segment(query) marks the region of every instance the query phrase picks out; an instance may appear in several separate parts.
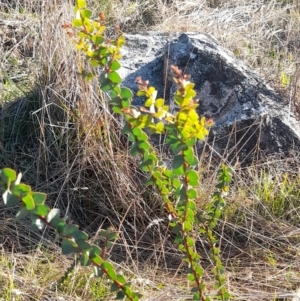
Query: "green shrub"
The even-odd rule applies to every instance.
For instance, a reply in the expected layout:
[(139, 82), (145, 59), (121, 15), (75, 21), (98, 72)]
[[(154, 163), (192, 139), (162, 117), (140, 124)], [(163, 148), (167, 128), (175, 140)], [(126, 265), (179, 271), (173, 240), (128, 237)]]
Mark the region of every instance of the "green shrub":
[[(175, 97), (175, 101), (179, 108), (177, 112), (173, 114), (169, 113), (169, 108), (161, 98), (156, 98), (157, 92), (154, 87), (149, 87), (147, 81), (137, 77), (137, 83), (139, 88), (138, 95), (146, 98), (145, 106), (138, 109), (131, 105), (132, 93), (129, 89), (121, 86), (121, 79), (117, 71), (121, 66), (118, 60), (121, 58), (120, 49), (125, 41), (123, 34), (117, 28), (117, 37), (113, 39), (107, 39), (104, 34), (105, 28), (105, 16), (101, 13), (98, 20), (91, 19), (92, 11), (87, 9), (85, 0), (78, 0), (75, 9), (76, 16), (71, 25), (65, 24), (69, 36), (73, 36), (72, 29), (76, 28), (75, 40), (76, 48), (84, 54), (87, 62), (93, 67), (91, 72), (83, 68), (82, 74), (88, 81), (97, 76), (96, 68), (101, 68), (100, 83), (100, 90), (109, 94), (109, 102), (114, 112), (123, 116), (125, 120), (123, 131), (131, 142), (131, 154), (140, 158), (139, 168), (148, 174), (147, 185), (151, 185), (160, 195), (163, 201), (164, 208), (169, 218), (169, 223), (175, 235), (175, 242), (184, 255), (184, 260), (188, 265), (188, 280), (195, 284), (192, 290), (194, 295), (193, 300), (211, 300), (205, 289), (205, 282), (203, 278), (204, 270), (201, 264), (201, 257), (197, 252), (193, 235), (194, 231), (198, 231), (209, 242), (210, 248), (209, 254), (214, 265), (213, 271), (215, 278), (218, 299), (229, 300), (229, 294), (225, 286), (224, 269), (221, 262), (216, 240), (213, 231), (225, 205), (224, 196), (228, 190), (228, 186), (231, 180), (229, 167), (222, 165), (218, 173), (216, 189), (211, 201), (207, 202), (206, 211), (201, 215), (197, 214), (196, 202), (199, 177), (197, 170), (198, 160), (194, 152), (194, 147), (198, 139), (203, 141), (208, 134), (208, 128), (213, 124), (212, 120), (207, 120), (203, 117), (199, 117), (196, 110), (199, 105), (195, 97), (194, 84), (189, 81), (189, 76), (184, 74), (176, 66), (172, 66), (175, 81), (178, 87)], [(17, 175), (15, 171), (5, 167), (0, 172), (0, 180), (4, 187), (3, 200), (6, 205), (13, 206), (22, 203), (17, 215), (17, 220), (29, 215), (33, 226), (41, 231), (45, 226), (53, 228), (61, 239), (62, 254), (81, 253), (80, 261), (83, 266), (94, 265), (94, 275), (99, 276), (105, 274), (111, 281), (111, 291), (116, 293), (117, 299), (139, 300), (142, 295), (131, 290), (130, 285), (122, 275), (117, 273), (113, 265), (107, 258), (107, 250), (112, 247), (117, 234), (109, 230), (102, 230), (101, 234), (105, 241), (104, 247), (100, 248), (88, 242), (88, 235), (73, 224), (68, 224), (61, 218), (59, 209), (51, 209), (45, 204), (46, 194), (32, 191), (31, 186), (21, 183), (21, 174)], [(158, 155), (150, 141), (149, 137), (155, 134), (165, 134), (166, 142), (173, 154), (171, 167), (167, 167), (162, 158)]]

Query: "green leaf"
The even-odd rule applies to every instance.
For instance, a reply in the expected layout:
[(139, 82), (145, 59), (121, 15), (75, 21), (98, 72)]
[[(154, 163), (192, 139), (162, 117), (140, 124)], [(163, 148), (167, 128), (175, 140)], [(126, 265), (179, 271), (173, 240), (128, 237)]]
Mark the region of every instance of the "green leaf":
[[(87, 32), (81, 31), (80, 32), (79, 31), (77, 35), (79, 38), (88, 39), (89, 38), (89, 34), (85, 33)], [(82, 73), (86, 71), (82, 71), (80, 74), (79, 72), (79, 75), (83, 75), (84, 74)], [(77, 17), (80, 19), (80, 16)]]
[(187, 275), (189, 276), (187, 277), (189, 281), (194, 281), (195, 279), (194, 275), (191, 273)]
[(148, 107), (152, 107), (150, 106), (154, 103), (153, 102), (152, 98), (149, 98), (145, 101), (144, 106), (150, 108)]
[(107, 78), (111, 80), (112, 82), (117, 84), (121, 83), (122, 80), (118, 73), (115, 71), (110, 72), (107, 76)]
[(118, 282), (123, 285), (127, 282), (126, 281), (125, 278), (121, 275), (117, 275), (117, 282)]
[(14, 195), (8, 190), (7, 190), (3, 193), (2, 197), (3, 197), (4, 204), (10, 207), (13, 206), (14, 206), (20, 203), (20, 198)]
[(47, 216), (47, 222), (50, 223), (51, 223), (52, 219), (57, 218), (58, 218), (60, 214), (60, 210), (55, 208), (53, 209), (51, 209)]
[[(201, 300), (201, 297), (199, 292), (197, 292), (193, 295), (193, 299), (191, 300), (196, 301)], [(209, 298), (207, 299), (206, 297), (205, 301), (209, 301), (210, 299)], [(197, 291), (199, 291), (198, 287), (197, 289), (196, 287)]]
[(103, 262), (101, 266), (101, 268), (106, 270), (106, 272), (110, 279), (114, 281), (117, 280), (117, 275), (113, 266), (113, 265), (107, 262)]
[(77, 0), (76, 3), (77, 3), (77, 7), (80, 8), (85, 8), (86, 6), (86, 1), (84, 0)]
[(179, 244), (178, 247), (178, 248), (180, 251), (185, 252), (186, 250), (184, 245), (183, 244)]
[(150, 176), (146, 182), (145, 183), (146, 186), (151, 186), (155, 183), (154, 179)]
[(188, 149), (184, 151), (184, 157), (186, 162), (190, 165), (194, 166), (198, 164), (198, 159), (194, 156), (194, 152), (192, 148), (190, 146)]
[(96, 35), (92, 36), (92, 42), (93, 40), (94, 44), (98, 45), (102, 44), (105, 40), (104, 37), (100, 36), (94, 36)]
[(187, 91), (187, 92), (185, 96), (185, 98), (193, 98), (197, 95), (196, 94), (195, 90), (190, 89), (188, 90)]
[(164, 103), (164, 99), (160, 98), (158, 98), (157, 100), (156, 98), (155, 105), (158, 109), (159, 108), (163, 107)]
[[(179, 234), (181, 232), (181, 228), (180, 225), (176, 224), (172, 229), (172, 232), (176, 234)], [(180, 236), (181, 240), (182, 240), (182, 239)]]
[(123, 113), (119, 107), (114, 106), (112, 109), (114, 113), (122, 115)]
[(136, 127), (132, 129), (132, 132), (134, 136), (138, 138), (142, 136), (142, 130), (139, 128)]
[(190, 188), (187, 192), (188, 197), (191, 199), (196, 199), (197, 197), (197, 193), (195, 189)]
[(128, 299), (131, 300), (132, 300), (133, 296), (133, 292), (132, 292), (130, 287), (129, 286), (125, 286), (125, 293)]
[(97, 67), (101, 66), (101, 63), (98, 61), (94, 59), (90, 59), (90, 61), (89, 62), (92, 67)]
[(76, 253), (78, 252), (77, 247), (77, 245), (72, 241), (68, 239), (64, 238), (63, 238), (61, 246), (62, 250), (62, 254), (66, 255), (72, 253)]
[[(199, 292), (199, 288), (197, 287), (193, 287), (191, 290), (191, 292)], [(199, 300), (200, 300), (200, 299), (199, 298)]]
[(120, 94), (122, 98), (124, 98), (131, 99), (133, 96), (133, 94), (131, 90), (127, 88), (121, 88), (121, 92)]
[(90, 19), (89, 18), (91, 17), (92, 13), (92, 11), (85, 9), (80, 11), (82, 17)]
[(185, 144), (190, 147), (194, 146), (196, 144), (197, 140), (195, 137), (192, 137), (192, 138), (185, 140)]
[(163, 122), (158, 122), (156, 125), (156, 129), (158, 133), (162, 133), (164, 130), (164, 126)]
[(47, 197), (47, 194), (39, 192), (32, 192), (31, 194), (34, 201), (35, 205), (43, 204), (45, 201)]
[(174, 154), (177, 154), (181, 152), (186, 146), (184, 143), (178, 142), (179, 143), (175, 143), (172, 148), (172, 145), (171, 148)]
[(81, 19), (74, 19), (72, 22), (72, 26), (75, 27), (81, 27), (82, 25), (83, 24)]
[(143, 131), (141, 135), (141, 136), (138, 137), (138, 140), (141, 141), (145, 141), (149, 138), (148, 137)]
[(100, 84), (101, 90), (103, 90), (105, 92), (109, 91), (113, 89), (113, 85), (110, 80), (106, 79), (101, 83), (101, 86)]
[(142, 141), (146, 141), (148, 138), (148, 136), (139, 128), (136, 127), (132, 129), (132, 134), (138, 139), (136, 140)]
[(91, 261), (86, 253), (84, 253), (80, 258), (80, 262), (82, 266), (87, 266), (91, 265)]
[(186, 221), (183, 223), (183, 227), (185, 231), (191, 231), (192, 229), (192, 224), (190, 222)]
[(72, 234), (74, 235), (72, 235), (76, 242), (82, 240), (87, 240), (88, 238), (88, 234), (83, 231), (79, 230), (76, 231)]
[(187, 208), (192, 209), (190, 210), (195, 211), (196, 209), (196, 203), (194, 201), (190, 200), (188, 200), (186, 204)]
[(66, 225), (66, 222), (61, 218), (55, 217), (51, 219), (51, 226), (56, 229), (59, 234), (63, 233), (64, 229)]
[(199, 277), (201, 277), (203, 274), (203, 270), (201, 266), (197, 265), (195, 269), (196, 272)]
[(146, 94), (146, 92), (144, 91), (139, 91), (141, 90), (137, 91), (137, 94), (135, 94), (139, 97), (145, 96)]
[(181, 181), (178, 179), (176, 178), (172, 180), (172, 185), (173, 183), (174, 188), (176, 188), (176, 189), (181, 187), (182, 185)]
[(115, 283), (113, 282), (111, 285), (110, 290), (111, 292), (115, 292), (120, 290), (119, 286)]
[(114, 241), (118, 236), (118, 234), (110, 229), (106, 230), (104, 230), (100, 231), (100, 235), (110, 241)]
[(100, 247), (96, 246), (97, 245), (92, 245), (92, 247), (89, 251), (90, 256), (92, 259), (96, 256), (101, 254), (102, 251), (101, 251)]
[(220, 209), (216, 208), (215, 211), (214, 218), (217, 219), (220, 217), (221, 213)]
[(107, 58), (105, 56), (101, 58), (100, 61), (99, 61), (102, 67), (106, 66), (107, 62)]
[[(178, 147), (180, 144), (180, 142), (178, 140), (174, 139), (168, 139), (168, 135), (166, 138), (166, 144), (170, 145), (170, 147), (173, 153), (175, 154), (178, 153), (174, 151), (178, 148)], [(167, 128), (165, 125), (165, 129)]]
[(152, 175), (153, 178), (160, 179), (162, 178), (162, 175), (160, 171), (156, 170), (155, 170)]
[(94, 23), (90, 21), (92, 20), (85, 18), (83, 18), (83, 22), (85, 29), (88, 33), (92, 34), (94, 30), (93, 24)]
[[(124, 127), (123, 128), (121, 133), (122, 135), (127, 134), (131, 134), (131, 129), (128, 123), (125, 123)], [(134, 141), (134, 137), (133, 136), (133, 140), (130, 140), (130, 137), (128, 137), (128, 140), (131, 141)]]
[(124, 291), (120, 291), (122, 290), (118, 291), (117, 296), (116, 294), (116, 299), (119, 300), (123, 300), (125, 298), (125, 294)]
[(187, 240), (186, 238), (188, 246), (190, 247), (194, 247), (195, 243), (193, 239), (191, 237), (187, 237)]
[(109, 65), (110, 70), (114, 71), (120, 69), (121, 67), (120, 63), (116, 60), (114, 60), (110, 66)]
[(22, 201), (23, 201), (25, 205), (27, 210), (29, 210), (29, 211), (34, 209), (35, 208), (35, 204), (33, 199), (31, 195), (32, 194), (29, 194), (25, 195), (23, 198), (22, 196)]
[(107, 250), (111, 249), (113, 247), (114, 243), (110, 241), (108, 241), (107, 243), (106, 241), (106, 246)]
[(136, 140), (135, 136), (131, 133), (131, 128), (128, 126), (130, 132), (128, 132), (128, 140), (131, 142), (135, 142)]
[(195, 186), (193, 187), (198, 186), (199, 182), (199, 177), (196, 171), (192, 170), (189, 170), (186, 175), (186, 177), (188, 178), (188, 182), (190, 184), (188, 185)]
[(95, 266), (94, 267), (94, 275), (97, 277), (102, 277), (103, 275), (103, 271), (99, 268)]
[(176, 155), (173, 160), (172, 166), (173, 170), (173, 173), (177, 175), (183, 175), (184, 173), (184, 167), (183, 169), (184, 163), (184, 159), (183, 155)]
[(0, 177), (2, 182), (7, 185), (9, 186), (11, 182), (15, 181), (17, 177), (16, 172), (13, 170), (9, 168), (3, 168), (0, 172)]
[(153, 160), (149, 159), (148, 159), (145, 161), (140, 163), (139, 166), (143, 171), (151, 171), (153, 167)]
[(64, 236), (72, 236), (74, 232), (78, 231), (78, 225), (71, 224), (67, 224), (64, 228), (62, 234)]
[(20, 183), (22, 184), (14, 185), (13, 187), (11, 193), (12, 191), (12, 194), (16, 195), (22, 198), (23, 197), (27, 195), (27, 194), (31, 192), (31, 187), (28, 185), (24, 184)]
[(102, 47), (100, 47), (99, 50), (99, 55), (103, 56), (103, 58), (107, 58), (108, 57), (108, 53), (109, 51), (108, 47), (104, 46)]
[(187, 208), (186, 213), (186, 221), (189, 221), (190, 223), (194, 223), (194, 218), (195, 214), (194, 211), (189, 208)]
[(122, 99), (121, 103), (123, 108), (129, 108), (130, 106), (130, 100), (128, 99)]
[(223, 294), (224, 301), (230, 300), (230, 296), (231, 297), (229, 293), (228, 293), (226, 290)]
[(183, 166), (184, 162), (184, 158), (183, 155), (176, 155), (174, 158), (172, 165), (172, 168), (175, 169), (176, 169)]
[(36, 227), (38, 230), (42, 230), (45, 226), (44, 222), (37, 216), (35, 214), (31, 214), (32, 225)]
[(120, 106), (122, 99), (119, 97), (121, 96), (115, 95), (116, 93), (112, 91), (110, 92), (111, 98), (109, 102), (111, 105), (116, 106)]
[(225, 169), (225, 173), (229, 176), (231, 176), (232, 171), (231, 168), (226, 166)]
[(138, 143), (134, 143), (131, 148), (130, 151), (131, 155), (134, 156), (138, 155), (140, 152), (139, 148), (138, 147)]
[(137, 143), (137, 147), (140, 149), (148, 150), (150, 147), (149, 143), (145, 141), (142, 141)]
[(16, 220), (20, 220), (27, 216), (29, 213), (25, 206), (22, 206), (18, 211), (16, 215)]
[(50, 209), (47, 205), (41, 204), (39, 204), (39, 206), (38, 204), (32, 212), (33, 214), (37, 214), (36, 215), (45, 217), (49, 213)]
[(88, 242), (85, 241), (87, 240), (80, 240), (75, 242), (77, 243), (77, 244), (80, 249), (84, 251), (87, 250), (88, 250), (92, 247), (91, 246)]

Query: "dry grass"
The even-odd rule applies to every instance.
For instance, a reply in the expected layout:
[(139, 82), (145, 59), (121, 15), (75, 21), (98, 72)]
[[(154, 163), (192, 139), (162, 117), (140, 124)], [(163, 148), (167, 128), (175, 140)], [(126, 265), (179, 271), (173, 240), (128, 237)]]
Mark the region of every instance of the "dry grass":
[[(121, 134), (122, 125), (110, 112), (104, 95), (99, 92), (95, 81), (85, 83), (78, 73), (84, 63), (74, 48), (61, 25), (72, 20), (72, 1), (0, 1), (0, 52), (0, 90), (0, 166), (9, 166), (23, 172), (25, 181), (37, 190), (48, 192), (49, 204), (60, 208), (68, 220), (80, 225), (97, 242), (97, 229), (112, 226), (120, 232), (120, 238), (112, 251), (112, 258), (145, 296), (144, 300), (186, 300), (190, 298), (180, 254), (174, 247), (170, 239), (165, 216), (161, 209), (159, 197), (143, 185), (144, 176), (137, 168), (136, 161), (129, 155), (127, 142)], [(298, 215), (300, 204), (299, 154), (295, 152), (282, 157), (275, 156), (243, 168), (237, 165), (233, 166), (234, 178), (227, 211), (220, 222), (217, 233), (220, 237), (223, 261), (226, 265), (229, 289), (236, 300), (277, 300), (288, 300), (299, 284), (299, 220)], [(273, 87), (281, 90), (290, 104), (299, 112), (299, 32), (300, 14), (298, 1), (256, 1), (154, 0), (142, 1), (94, 0), (89, 2), (94, 9), (104, 9), (111, 24), (120, 23), (125, 31), (135, 31), (148, 29), (173, 32), (184, 31), (198, 31), (215, 36), (222, 45), (230, 49), (241, 59), (264, 75)], [(0, 206), (1, 223), (0, 228), (1, 257), (0, 292), (5, 300), (94, 300), (112, 300), (104, 283), (94, 283), (89, 279), (85, 269), (79, 268), (64, 283), (63, 288), (54, 286), (71, 263), (70, 259), (61, 259), (58, 248), (54, 245), (52, 232), (36, 233), (12, 219), (14, 211)], [(201, 210), (214, 187), (217, 164), (209, 152), (201, 157), (202, 177), (198, 203)], [(206, 258), (207, 247), (199, 236), (199, 249), (207, 266), (207, 279), (210, 290), (210, 266)], [(283, 86), (282, 74), (290, 81)]]
[(115, 22), (120, 23), (126, 30), (137, 31), (147, 29), (171, 32), (200, 32), (214, 36), (220, 44), (234, 52), (237, 57), (245, 61), (247, 65), (257, 69), (273, 86), (286, 92), (286, 98), (298, 111), (299, 103), (299, 40), (300, 4), (298, 0), (281, 1), (277, 0), (260, 0), (256, 1), (242, 0), (196, 0), (192, 1), (182, 0), (159, 0), (137, 1), (123, 0), (125, 1), (108, 1), (110, 9), (110, 14)]

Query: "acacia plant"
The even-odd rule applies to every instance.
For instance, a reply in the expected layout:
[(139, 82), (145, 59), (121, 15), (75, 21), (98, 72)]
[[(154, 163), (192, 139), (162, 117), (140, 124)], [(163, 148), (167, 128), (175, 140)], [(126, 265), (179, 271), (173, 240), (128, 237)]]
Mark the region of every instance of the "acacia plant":
[[(198, 159), (195, 155), (194, 148), (197, 140), (204, 140), (213, 121), (199, 116), (196, 110), (199, 105), (194, 88), (194, 84), (189, 81), (189, 76), (185, 74), (175, 66), (171, 66), (174, 76), (174, 80), (178, 87), (174, 100), (178, 107), (176, 113), (171, 113), (163, 98), (157, 98), (157, 92), (154, 87), (148, 86), (148, 81), (137, 77), (137, 82), (139, 90), (137, 95), (145, 97), (144, 107), (137, 108), (131, 105), (132, 93), (127, 87), (121, 87), (121, 78), (117, 71), (121, 66), (119, 61), (121, 57), (120, 50), (125, 41), (123, 34), (116, 28), (117, 35), (115, 39), (108, 39), (105, 35), (105, 16), (101, 12), (97, 18), (92, 18), (93, 12), (87, 9), (85, 0), (77, 0), (75, 8), (76, 16), (71, 25), (65, 23), (68, 35), (74, 37), (75, 44), (78, 50), (84, 54), (86, 62), (92, 67), (88, 70), (82, 68), (82, 75), (88, 80), (97, 76), (100, 68), (100, 93), (104, 92), (103, 102), (106, 94), (114, 112), (123, 116), (125, 120), (123, 131), (131, 142), (131, 155), (139, 156), (140, 162), (139, 166), (148, 176), (147, 185), (151, 185), (161, 196), (169, 220), (169, 224), (175, 235), (175, 242), (184, 255), (184, 260), (188, 266), (188, 280), (194, 283), (192, 290), (194, 295), (193, 300), (211, 300), (205, 287), (204, 270), (201, 264), (201, 257), (197, 252), (193, 235), (196, 232), (209, 242), (210, 248), (209, 253), (214, 266), (212, 270), (215, 277), (215, 287), (216, 291), (214, 299), (229, 300), (229, 294), (225, 286), (224, 268), (221, 263), (219, 249), (216, 245), (217, 241), (213, 231), (225, 205), (224, 196), (228, 190), (228, 186), (231, 180), (230, 169), (223, 164), (218, 171), (216, 190), (211, 199), (207, 203), (207, 209), (199, 216), (196, 206), (199, 177), (197, 169)], [(117, 274), (113, 264), (108, 261), (106, 252), (111, 246), (116, 234), (109, 231), (103, 230), (102, 234), (106, 242), (106, 247), (102, 248), (89, 244), (87, 234), (79, 229), (76, 225), (68, 224), (60, 217), (58, 209), (51, 209), (45, 204), (46, 194), (32, 191), (30, 186), (20, 183), (20, 178), (12, 169), (6, 168), (1, 170), (0, 177), (5, 189), (3, 196), (6, 205), (15, 205), (21, 201), (21, 207), (16, 215), (19, 219), (29, 214), (33, 224), (39, 229), (48, 226), (54, 228), (56, 232), (62, 239), (61, 245), (63, 254), (76, 253), (81, 253), (81, 265), (94, 265), (96, 277), (106, 274), (112, 282), (111, 290), (116, 291), (117, 299), (139, 300), (141, 295), (131, 290), (130, 285), (121, 274)], [(173, 153), (171, 166), (167, 165), (156, 151), (149, 138), (152, 134), (164, 134), (168, 145)]]

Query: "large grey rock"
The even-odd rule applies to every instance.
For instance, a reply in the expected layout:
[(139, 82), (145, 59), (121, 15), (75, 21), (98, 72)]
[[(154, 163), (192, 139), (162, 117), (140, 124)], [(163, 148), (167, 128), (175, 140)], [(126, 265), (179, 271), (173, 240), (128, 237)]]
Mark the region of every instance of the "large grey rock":
[[(143, 34), (125, 35), (126, 42), (122, 49), (122, 53), (123, 57), (121, 63), (122, 67), (119, 72), (123, 79), (124, 79), (123, 84), (131, 89), (136, 94), (137, 90), (136, 79), (139, 75), (144, 79), (148, 79), (151, 86), (155, 86), (159, 93), (159, 97), (163, 96), (164, 90), (164, 83), (163, 79), (165, 47), (168, 43), (168, 34), (150, 33), (148, 34)], [(134, 99), (134, 104), (139, 105), (143, 104), (143, 100), (136, 97)]]
[[(165, 97), (173, 106), (172, 97), (176, 87), (172, 81), (172, 75), (169, 71), (170, 65), (176, 65), (186, 73), (191, 75), (191, 81), (195, 83), (197, 94), (200, 101), (199, 114), (214, 118), (215, 125), (211, 130), (207, 145), (212, 150), (216, 156), (225, 156), (231, 160), (249, 163), (255, 158), (259, 158), (262, 154), (279, 153), (284, 154), (290, 150), (299, 149), (300, 143), (300, 124), (288, 107), (275, 91), (265, 84), (264, 80), (255, 72), (236, 59), (232, 53), (220, 46), (214, 38), (203, 34), (183, 34), (173, 37), (167, 34), (148, 33), (144, 34), (126, 35), (126, 45), (123, 50), (122, 68), (121, 73), (124, 79), (124, 85), (131, 88), (134, 92), (138, 91), (135, 82), (137, 76), (148, 79), (151, 85), (155, 86), (158, 90), (159, 97)], [(143, 100), (136, 97), (133, 103), (138, 106), (143, 104)], [(204, 146), (199, 146), (203, 150)]]

